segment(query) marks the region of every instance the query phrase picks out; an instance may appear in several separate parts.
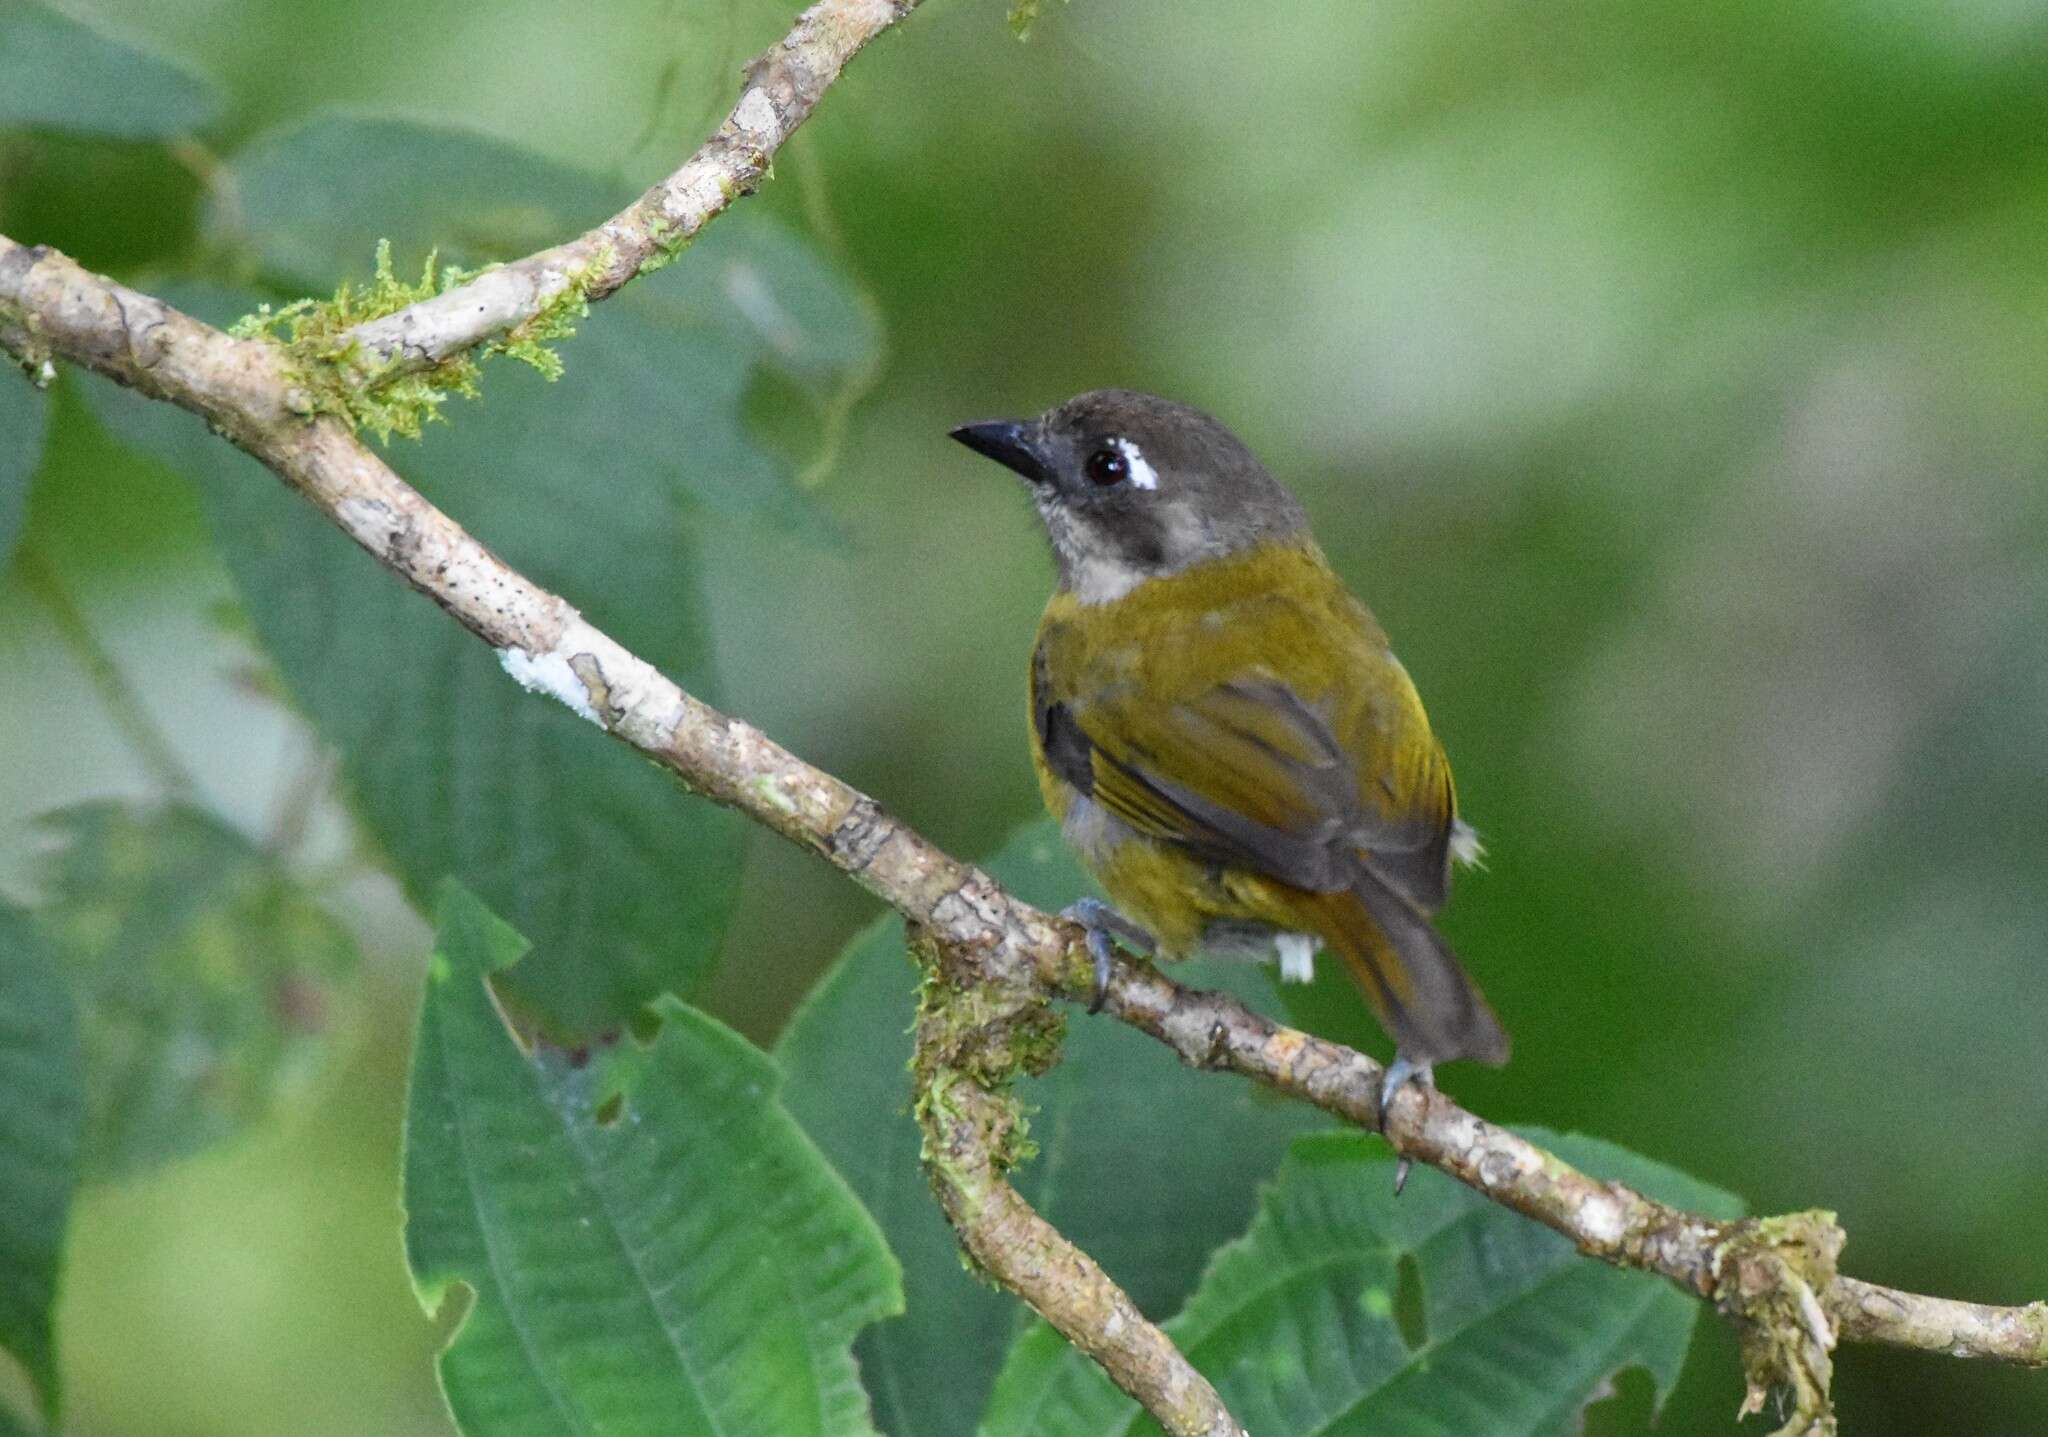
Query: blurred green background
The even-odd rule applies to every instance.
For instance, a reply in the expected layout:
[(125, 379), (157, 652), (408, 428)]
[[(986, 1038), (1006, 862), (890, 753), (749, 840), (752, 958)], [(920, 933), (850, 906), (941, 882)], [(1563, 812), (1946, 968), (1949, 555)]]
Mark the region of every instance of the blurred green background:
[[(994, 0), (932, 0), (858, 62), (729, 226), (779, 215), (847, 267), (871, 293), (889, 349), (819, 495), (848, 536), (836, 547), (713, 515), (705, 572), (727, 705), (963, 854), (983, 854), (1039, 808), (1023, 749), (1023, 663), (1051, 569), (1023, 496), (942, 437), (959, 420), (1023, 413), (1103, 383), (1160, 390), (1221, 414), (1302, 495), (1337, 566), (1379, 612), (1429, 703), (1492, 863), (1462, 882), (1445, 923), (1517, 1040), (1510, 1069), (1446, 1073), (1446, 1086), (1487, 1116), (1594, 1133), (1741, 1194), (1753, 1209), (1837, 1208), (1860, 1277), (2003, 1303), (2048, 1296), (2048, 244), (2048, 6), (2021, 0), (1519, 6), (1500, 0), (1052, 5), (1020, 46)], [(437, 1334), (410, 1297), (394, 1224), (401, 1085), (426, 931), (385, 881), (344, 867), (328, 893), (372, 957), (344, 1062), (284, 1117), (231, 1145), (85, 1196), (76, 1217), (61, 1320), (73, 1434), (446, 1433), (430, 1365)], [(543, 0), (83, 0), (66, 8), (191, 63), (230, 97), (216, 148), (331, 104), (454, 120), (637, 187), (671, 168), (731, 102), (738, 65), (785, 27), (790, 10), (761, 0), (626, 0), (594, 10)], [(153, 787), (58, 633), (49, 585), (76, 602), (218, 811), (260, 833), (324, 770), (318, 745), (252, 675), (256, 652), (217, 616), (230, 591), (188, 487), (127, 456), (64, 395), (57, 418), (81, 431), (37, 478), (28, 540), (44, 578), (0, 586), (0, 890), (25, 891), (43, 809)], [(191, 257), (206, 157), (138, 144), (0, 140), (0, 230), (127, 277)], [(706, 1005), (764, 1043), (874, 904), (815, 862), (755, 838), (733, 931)], [(1866, 1434), (2048, 1432), (2045, 1376), (1850, 1348), (1838, 1364), (1843, 1430)], [(1708, 1326), (1663, 1431), (1728, 1432), (1740, 1385), (1728, 1334)], [(309, 819), (312, 861), (347, 855), (348, 820), (330, 792)]]

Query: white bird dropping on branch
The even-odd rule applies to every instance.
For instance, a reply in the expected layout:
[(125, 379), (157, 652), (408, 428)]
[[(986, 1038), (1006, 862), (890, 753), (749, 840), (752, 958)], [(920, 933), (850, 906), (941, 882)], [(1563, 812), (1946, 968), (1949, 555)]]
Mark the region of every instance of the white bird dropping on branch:
[(515, 646), (497, 650), (500, 662), (506, 673), (529, 692), (554, 697), (581, 717), (603, 728), (603, 722), (590, 702), (586, 689), (566, 658), (556, 651), (536, 655)]

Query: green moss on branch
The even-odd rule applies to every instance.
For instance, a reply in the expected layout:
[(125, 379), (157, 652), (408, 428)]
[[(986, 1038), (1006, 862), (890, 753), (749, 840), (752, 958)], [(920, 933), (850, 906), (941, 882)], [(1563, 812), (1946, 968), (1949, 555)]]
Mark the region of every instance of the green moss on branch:
[(602, 268), (607, 257), (600, 255), (533, 316), (508, 332), (424, 370), (403, 372), (393, 360), (373, 361), (349, 333), (355, 326), (384, 317), (478, 277), (497, 266), (474, 270), (439, 265), (437, 253), (429, 253), (417, 282), (401, 280), (393, 269), (389, 241), (379, 240), (372, 279), (361, 286), (344, 282), (329, 300), (301, 299), (277, 308), (266, 305), (237, 321), (228, 331), (237, 338), (271, 340), (291, 354), (295, 402), (304, 412), (331, 415), (388, 443), (393, 434), (418, 439), (426, 424), (445, 418), (440, 411), (450, 396), (477, 398), (482, 361), (499, 354), (524, 363), (551, 381), (563, 374), (563, 363), (553, 343), (571, 337), (588, 311), (582, 274)]

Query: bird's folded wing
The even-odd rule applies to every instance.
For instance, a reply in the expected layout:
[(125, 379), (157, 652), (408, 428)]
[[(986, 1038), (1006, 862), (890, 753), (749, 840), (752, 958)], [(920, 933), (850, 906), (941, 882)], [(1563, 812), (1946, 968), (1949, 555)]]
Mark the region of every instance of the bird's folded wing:
[(1218, 865), (1245, 868), (1309, 891), (1332, 892), (1351, 886), (1359, 861), (1427, 912), (1441, 904), (1445, 881), (1445, 848), (1453, 812), (1448, 770), (1425, 724), (1376, 747), (1364, 766), (1339, 740), (1331, 718), (1283, 682), (1263, 679), (1219, 685), (1178, 703), (1146, 704), (1112, 694), (1072, 708), (1067, 741), (1075, 759), (1084, 738), (1088, 763), (1086, 791), (1130, 826)]

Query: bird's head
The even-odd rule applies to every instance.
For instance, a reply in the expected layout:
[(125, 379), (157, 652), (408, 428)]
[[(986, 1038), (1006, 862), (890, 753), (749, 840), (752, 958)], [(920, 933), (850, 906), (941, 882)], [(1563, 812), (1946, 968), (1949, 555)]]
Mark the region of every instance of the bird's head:
[(1032, 419), (970, 423), (951, 430), (951, 437), (1025, 477), (1050, 537), (1064, 586), (1086, 603), (1112, 602), (1146, 579), (1169, 575), (1270, 541), (1306, 538), (1306, 521), (1297, 502), (1226, 427), (1203, 411), (1169, 400), (1127, 390), (1105, 389), (1082, 394)]

